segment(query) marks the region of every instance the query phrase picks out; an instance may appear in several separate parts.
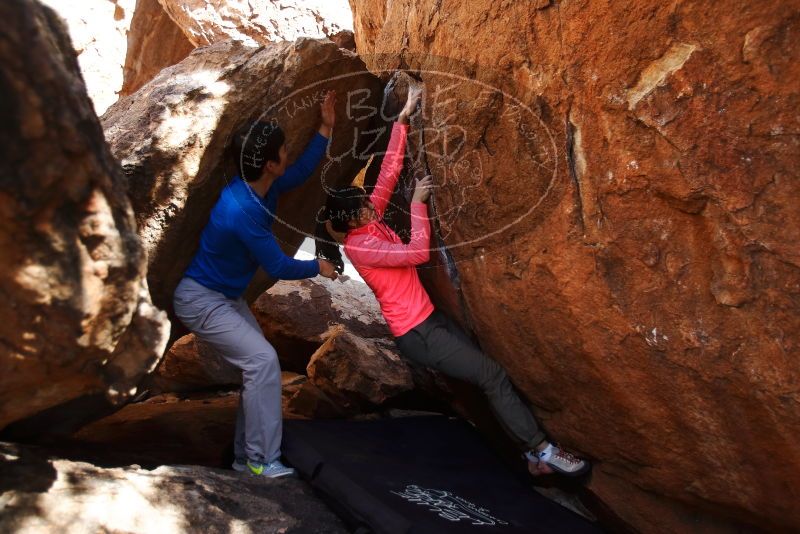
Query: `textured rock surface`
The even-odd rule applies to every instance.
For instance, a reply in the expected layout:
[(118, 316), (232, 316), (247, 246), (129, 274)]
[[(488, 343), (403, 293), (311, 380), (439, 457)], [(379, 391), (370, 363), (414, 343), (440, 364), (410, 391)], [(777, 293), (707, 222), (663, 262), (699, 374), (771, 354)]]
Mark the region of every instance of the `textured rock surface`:
[(336, 43), (339, 47), (347, 49), (347, 50), (356, 51), (356, 46), (354, 33), (350, 30), (342, 30), (338, 32), (330, 35), (329, 34), (329, 39)]
[(142, 469), (137, 466), (103, 469), (87, 463), (49, 458), (38, 450), (2, 443), (0, 449), (0, 496), (4, 506), (0, 519), (0, 528), (5, 532), (63, 533), (68, 532), (126, 532), (130, 533), (181, 532), (216, 533), (245, 532), (283, 533), (292, 532), (323, 533), (347, 533), (345, 527), (327, 507), (315, 497), (307, 484), (298, 479), (270, 479), (197, 466), (163, 466), (153, 470)]
[(212, 387), (218, 387), (241, 384), (241, 373), (238, 369), (223, 358), (209, 345), (200, 341), (191, 333), (179, 339), (171, 346), (154, 372), (148, 378), (145, 387), (153, 394), (172, 392), (177, 393)]
[(155, 77), (162, 69), (180, 62), (195, 48), (182, 31), (165, 12), (158, 0), (137, 0), (127, 37), (127, 49), (124, 60), (123, 82), (119, 92), (121, 96), (126, 96), (136, 91), (143, 85)]
[(112, 451), (111, 460), (123, 457), (130, 457), (128, 461), (150, 466), (179, 463), (227, 467), (233, 438), (239, 394), (235, 392), (200, 394), (184, 398), (171, 394), (159, 395), (142, 402), (130, 403), (115, 413), (86, 425), (73, 435), (71, 440), (64, 440), (84, 455), (79, 458), (91, 461), (102, 456), (99, 452), (105, 450)]
[(151, 305), (145, 281), (145, 255), (137, 234), (131, 206), (124, 191), (122, 172), (105, 145), (102, 132), (88, 96), (65, 28), (52, 11), (33, 1), (17, 0), (0, 3), (0, 16), (7, 26), (0, 39), (1, 79), (0, 188), (0, 272), (0, 348), (0, 426), (85, 394), (109, 390), (117, 398), (126, 396), (143, 374), (152, 368), (165, 348), (168, 325), (163, 314)]
[(136, 0), (109, 0), (105, 1), (89, 0), (41, 0), (45, 4), (55, 10), (67, 23), (70, 35), (87, 89), (97, 114), (101, 115), (112, 104), (117, 100), (119, 91), (123, 83), (123, 64), (125, 63), (127, 43), (126, 33), (131, 25)]
[(293, 281), (282, 281), (274, 285), (254, 302), (251, 308), (268, 339), (288, 337), (322, 342), (331, 325), (338, 324), (346, 325), (349, 331), (363, 338), (390, 338), (391, 334), (384, 320), (377, 302), (372, 292), (366, 284), (342, 277), (334, 281), (320, 277), (312, 279)]
[(298, 419), (343, 418), (349, 414), (345, 409), (309, 380), (307, 376), (294, 373), (284, 372), (282, 383), (282, 409), (284, 419)]
[[(328, 41), (303, 39), (295, 43), (276, 43), (257, 48), (229, 41), (196, 50), (180, 63), (166, 69), (137, 92), (119, 101), (102, 117), (106, 136), (114, 155), (122, 162), (139, 230), (149, 256), (148, 279), (155, 304), (170, 310), (172, 293), (195, 250), (199, 236), (222, 186), (235, 174), (233, 168), (226, 165), (224, 150), (232, 133), (249, 121), (262, 115), (277, 118), (286, 133), (290, 161), (297, 157), (319, 125), (319, 102), (325, 90), (335, 89), (341, 97), (337, 106), (337, 122), (329, 152), (312, 178), (302, 187), (282, 197), (273, 231), (288, 253), (293, 253), (306, 235), (302, 232), (313, 230), (314, 216), (325, 197), (320, 181), (330, 184), (349, 182), (359, 164), (351, 155), (360, 130), (368, 130), (369, 116), (349, 113), (348, 90), (374, 104), (381, 94), (377, 78), (363, 72), (363, 64), (356, 56)], [(258, 280), (252, 294), (259, 295), (268, 283), (263, 278)]]
[[(342, 278), (335, 281), (319, 278), (297, 281), (282, 281), (274, 285), (254, 302), (251, 307), (267, 338), (277, 350), (283, 369), (309, 375), (306, 391), (298, 392), (295, 401), (299, 404), (293, 411), (301, 414), (315, 412), (318, 417), (351, 416), (397, 404), (410, 408), (445, 411), (453, 404), (459, 413), (470, 416), (453, 398), (450, 386), (435, 372), (408, 364), (400, 357), (373, 293), (365, 284)], [(330, 402), (337, 407), (332, 411)]]
[(277, 0), (264, 0), (257, 2), (243, 0), (159, 0), (168, 14), (183, 30), (185, 34), (195, 46), (202, 46), (229, 39), (255, 44), (280, 41), (293, 41), (300, 37), (319, 38), (334, 34), (341, 30), (352, 30), (352, 14), (345, 0), (307, 0), (299, 1)]
[(415, 387), (412, 374), (407, 363), (401, 359), (393, 341), (386, 339), (365, 339), (352, 334), (343, 327), (334, 329), (329, 336), (312, 357), (307, 368), (309, 380), (336, 401), (338, 405), (350, 409), (362, 406), (379, 405), (404, 392), (410, 391)]
[[(135, 462), (148, 466), (181, 463), (226, 467), (230, 464), (239, 393), (234, 391), (200, 392), (183, 395), (170, 393), (158, 395), (141, 402), (131, 403), (114, 413), (88, 424), (68, 438), (64, 438), (57, 444), (70, 451), (77, 451), (79, 459), (118, 465), (120, 461)], [(303, 375), (286, 372), (282, 374), (282, 405), (284, 418), (324, 418), (341, 417), (353, 413), (342, 408)]]
[[(590, 489), (628, 523), (645, 531), (726, 530), (734, 523), (758, 524), (763, 528), (800, 528), (795, 506), (799, 498), (800, 454), (792, 445), (800, 434), (800, 215), (798, 170), (800, 166), (800, 61), (798, 2), (667, 4), (646, 0), (631, 3), (398, 1), (352, 0), (357, 49), (373, 71), (406, 65), (418, 70), (427, 87), (424, 140), (427, 164), (438, 186), (434, 196), (443, 238), (454, 255), (466, 313), (485, 350), (504, 365), (554, 437), (598, 460)], [(454, 292), (440, 279), (431, 291), (444, 301)], [(752, 451), (781, 451), (777, 457)]]

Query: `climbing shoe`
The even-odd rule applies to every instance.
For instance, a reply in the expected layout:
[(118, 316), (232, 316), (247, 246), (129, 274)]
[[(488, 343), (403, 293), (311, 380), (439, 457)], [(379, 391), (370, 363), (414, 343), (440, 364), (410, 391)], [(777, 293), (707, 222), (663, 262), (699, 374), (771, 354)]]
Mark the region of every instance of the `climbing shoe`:
[(554, 473), (558, 473), (569, 476), (579, 476), (587, 472), (590, 468), (590, 463), (575, 456), (550, 443), (544, 450), (538, 452), (534, 451), (528, 451), (524, 455), (528, 462), (528, 468), (530, 473), (535, 476)]
[(276, 460), (272, 462), (268, 463), (253, 462), (248, 460), (246, 466), (252, 474), (273, 478), (292, 476), (296, 473), (294, 469), (283, 465), (280, 461)]

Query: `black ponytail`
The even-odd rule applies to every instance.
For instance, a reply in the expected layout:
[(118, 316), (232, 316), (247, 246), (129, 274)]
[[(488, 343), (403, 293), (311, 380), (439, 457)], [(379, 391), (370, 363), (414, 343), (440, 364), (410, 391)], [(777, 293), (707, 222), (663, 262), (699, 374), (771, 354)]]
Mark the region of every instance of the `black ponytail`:
[(327, 206), (323, 206), (318, 212), (317, 217), (314, 236), (315, 246), (315, 257), (324, 259), (334, 264), (336, 271), (341, 275), (344, 270), (344, 263), (340, 248), (337, 242), (329, 233), (325, 224), (329, 219)]

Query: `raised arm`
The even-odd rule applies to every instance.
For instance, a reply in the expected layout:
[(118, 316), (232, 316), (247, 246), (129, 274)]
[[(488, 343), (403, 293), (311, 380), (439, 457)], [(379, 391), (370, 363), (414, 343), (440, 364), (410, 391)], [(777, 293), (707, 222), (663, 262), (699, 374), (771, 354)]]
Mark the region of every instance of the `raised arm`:
[(376, 184), (370, 198), (378, 217), (382, 217), (389, 202), (402, 169), (407, 137), (409, 119), (414, 112), (421, 97), (421, 87), (409, 87), (407, 101), (396, 122), (393, 126), (389, 143), (379, 173)]
[(293, 188), (303, 184), (313, 173), (323, 156), (335, 122), (335, 113), (336, 95), (335, 91), (328, 91), (320, 107), (321, 115), (321, 124), (317, 134), (311, 140), (302, 154), (292, 165), (288, 166), (284, 174), (275, 180), (271, 187), (271, 193), (279, 195)]
[(277, 178), (270, 188), (270, 194), (275, 194), (279, 195), (285, 192), (301, 185), (311, 176), (319, 163), (326, 150), (328, 139), (319, 133), (316, 133), (300, 156), (294, 163), (287, 167), (283, 175)]
[(403, 165), (408, 128), (408, 124), (396, 122), (393, 126), (389, 143), (381, 165), (376, 184), (370, 198), (378, 217), (382, 218), (393, 192)]

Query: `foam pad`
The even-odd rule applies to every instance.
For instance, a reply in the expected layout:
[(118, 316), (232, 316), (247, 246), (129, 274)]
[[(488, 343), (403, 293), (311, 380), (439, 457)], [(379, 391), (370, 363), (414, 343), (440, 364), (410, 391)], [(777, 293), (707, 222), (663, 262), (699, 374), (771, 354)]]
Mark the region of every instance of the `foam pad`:
[(478, 433), (465, 422), (440, 416), (423, 416), (364, 421), (322, 420), (285, 420), (282, 450), (285, 457), (322, 495), (333, 509), (357, 531), (394, 534), (501, 533), (593, 533), (601, 531), (585, 519), (538, 494), (531, 488), (530, 483), (509, 470), (492, 452)]

